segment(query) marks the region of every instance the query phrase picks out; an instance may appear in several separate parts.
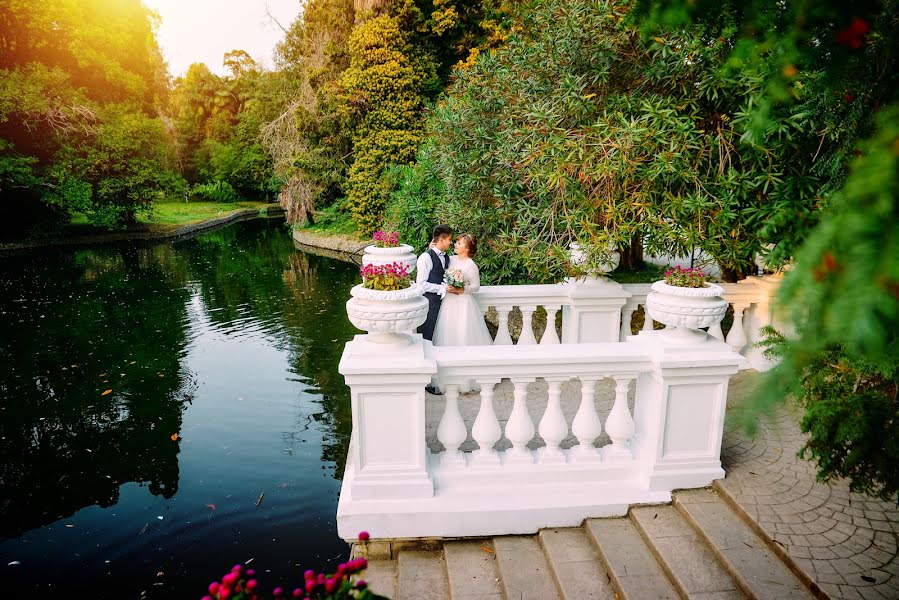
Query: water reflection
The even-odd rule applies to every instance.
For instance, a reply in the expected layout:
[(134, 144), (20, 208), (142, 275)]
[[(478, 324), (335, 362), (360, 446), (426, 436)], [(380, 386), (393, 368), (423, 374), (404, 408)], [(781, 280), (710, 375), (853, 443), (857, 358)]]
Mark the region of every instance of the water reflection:
[[(271, 578), (292, 577), (303, 563), (322, 565), (338, 560), (346, 547), (335, 537), (333, 518), (351, 428), (348, 391), (336, 370), (344, 342), (355, 333), (345, 316), (344, 304), (357, 273), (351, 265), (298, 252), (282, 224), (253, 220), (187, 240), (142, 247), (113, 246), (83, 250), (56, 250), (3, 258), (0, 269), (0, 450), (4, 457), (0, 472), (0, 560), (21, 562), (11, 574), (32, 591), (66, 581), (77, 571), (79, 586), (114, 581), (125, 595), (187, 589), (199, 592), (226, 562), (254, 557), (272, 567)], [(264, 491), (265, 503), (254, 502)]]

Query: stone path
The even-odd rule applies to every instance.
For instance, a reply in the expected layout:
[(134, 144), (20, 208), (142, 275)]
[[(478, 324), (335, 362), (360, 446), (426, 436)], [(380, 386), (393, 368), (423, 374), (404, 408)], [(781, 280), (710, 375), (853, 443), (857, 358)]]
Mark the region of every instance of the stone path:
[[(588, 519), (581, 528), (547, 529), (534, 536), (510, 536), (449, 542), (376, 542), (353, 551), (367, 553), (372, 564), (367, 575), (375, 590), (396, 599), (505, 599), (600, 598), (619, 599), (694, 598), (703, 600), (753, 598), (899, 599), (899, 559), (897, 553), (899, 506), (849, 491), (847, 483), (818, 484), (813, 465), (795, 457), (803, 441), (798, 414), (782, 407), (772, 419), (763, 420), (756, 435), (751, 438), (737, 426), (739, 401), (749, 394), (759, 374), (744, 371), (731, 381), (722, 456), (727, 477), (714, 483), (713, 489), (675, 492), (672, 506), (633, 507), (626, 518)], [(443, 398), (429, 396), (427, 409), (428, 443), (437, 452), (436, 425), (443, 410)], [(528, 407), (536, 424), (546, 406), (546, 383), (536, 382), (530, 385)], [(504, 423), (512, 409), (511, 386), (506, 382), (495, 391), (497, 417)], [(601, 416), (607, 414), (615, 394), (610, 381), (597, 386), (596, 404)], [(470, 430), (480, 398), (476, 393), (460, 396), (460, 410)], [(575, 386), (563, 386), (562, 409), (570, 423), (580, 395)], [(462, 450), (477, 447), (469, 438)], [(576, 440), (569, 438), (562, 444), (565, 448)], [(543, 445), (537, 437), (529, 446)]]
[[(797, 567), (798, 575), (832, 599), (899, 599), (899, 558), (897, 552), (899, 537), (899, 508), (895, 502), (886, 502), (850, 491), (846, 482), (817, 483), (812, 463), (797, 459), (796, 454), (805, 439), (798, 426), (799, 415), (782, 408), (773, 420), (762, 420), (756, 436), (751, 439), (735, 425), (737, 413), (728, 413), (721, 457), (728, 477), (715, 483), (716, 490), (773, 542), (774, 549), (789, 559)], [(748, 371), (735, 378), (730, 387), (729, 404), (735, 405), (750, 391), (757, 374)]]

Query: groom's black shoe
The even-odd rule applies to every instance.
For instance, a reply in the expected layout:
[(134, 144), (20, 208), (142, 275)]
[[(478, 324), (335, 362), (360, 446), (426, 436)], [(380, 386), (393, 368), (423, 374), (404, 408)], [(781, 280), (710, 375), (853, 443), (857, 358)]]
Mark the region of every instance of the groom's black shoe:
[(443, 395), (443, 392), (437, 387), (431, 384), (430, 384), (425, 387), (425, 391), (430, 394), (435, 395)]

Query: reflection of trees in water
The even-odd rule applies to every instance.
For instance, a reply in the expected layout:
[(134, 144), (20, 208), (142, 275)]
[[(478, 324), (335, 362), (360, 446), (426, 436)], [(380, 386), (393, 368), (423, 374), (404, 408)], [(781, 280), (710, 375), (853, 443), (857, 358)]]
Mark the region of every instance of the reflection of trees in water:
[(233, 327), (238, 319), (254, 318), (289, 354), (292, 371), (322, 393), (321, 410), (299, 416), (293, 431), (285, 431), (285, 440), (301, 440), (308, 426), (325, 432), (321, 460), (336, 463), (338, 477), (342, 475), (351, 429), (349, 391), (337, 370), (344, 343), (357, 333), (346, 319), (345, 304), (359, 271), (352, 265), (299, 252), (280, 224), (252, 220), (178, 243), (138, 247), (106, 247), (80, 251), (49, 251), (5, 260), (0, 269), (0, 420), (0, 511), (3, 515), (0, 537), (9, 537), (73, 514), (85, 506), (116, 504), (120, 485), (133, 481), (147, 485), (150, 492), (170, 499), (177, 491), (179, 443), (170, 437), (181, 432), (182, 412), (196, 384), (180, 367), (187, 347), (187, 305), (193, 293), (198, 293), (214, 326)]
[(0, 395), (3, 399), (0, 422), (0, 510), (3, 514), (0, 536), (8, 537), (67, 516), (88, 505), (109, 506), (117, 502), (119, 485), (133, 480), (147, 485), (152, 493), (171, 498), (178, 490), (178, 443), (170, 437), (180, 431), (183, 403), (192, 385), (179, 370), (185, 344), (184, 319), (187, 294), (183, 287), (172, 285), (173, 264), (153, 248), (106, 248), (75, 252), (49, 252), (6, 261), (0, 275), (0, 321), (6, 324), (0, 343)]

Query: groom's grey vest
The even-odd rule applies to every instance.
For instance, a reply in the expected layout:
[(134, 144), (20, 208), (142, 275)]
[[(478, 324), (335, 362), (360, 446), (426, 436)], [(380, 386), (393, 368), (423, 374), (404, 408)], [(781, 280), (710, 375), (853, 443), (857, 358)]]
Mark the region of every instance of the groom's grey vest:
[[(442, 299), (437, 293), (427, 292), (424, 295), (429, 303), (429, 308), (427, 318), (420, 330), (424, 339), (432, 340)], [(427, 251), (431, 258), (433, 265), (427, 278), (427, 282), (439, 285), (444, 282), (444, 276), (446, 268), (448, 265), (449, 256), (444, 255), (446, 262), (442, 261), (440, 257), (432, 248)]]

